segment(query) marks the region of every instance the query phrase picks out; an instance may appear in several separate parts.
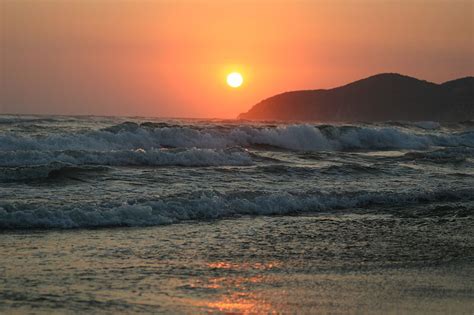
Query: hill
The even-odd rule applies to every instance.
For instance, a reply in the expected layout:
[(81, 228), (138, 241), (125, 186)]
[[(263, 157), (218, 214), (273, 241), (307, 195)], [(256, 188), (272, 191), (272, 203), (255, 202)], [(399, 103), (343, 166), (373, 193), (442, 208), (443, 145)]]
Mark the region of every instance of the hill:
[(376, 121), (397, 120), (418, 121), (423, 120), (446, 121), (456, 121), (474, 119), (474, 77), (467, 77), (439, 84), (421, 80), (411, 77), (393, 73), (384, 73), (375, 75), (337, 88), (329, 89), (295, 91), (279, 94), (266, 99), (253, 106), (248, 112), (239, 115), (239, 119), (260, 120), (298, 120), (335, 121), (347, 122), (352, 121)]

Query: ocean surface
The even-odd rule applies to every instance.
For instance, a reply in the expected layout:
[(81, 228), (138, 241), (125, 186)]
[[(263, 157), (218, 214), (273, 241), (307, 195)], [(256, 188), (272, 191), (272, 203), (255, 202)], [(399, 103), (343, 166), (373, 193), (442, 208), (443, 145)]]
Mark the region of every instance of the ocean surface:
[(69, 116), (23, 116), (1, 115), (0, 125), (0, 312), (38, 313), (65, 312), (130, 312), (194, 313), (221, 312), (254, 313), (447, 313), (472, 314), (474, 305), (474, 123), (400, 122), (346, 124), (251, 122), (228, 120), (207, 120)]

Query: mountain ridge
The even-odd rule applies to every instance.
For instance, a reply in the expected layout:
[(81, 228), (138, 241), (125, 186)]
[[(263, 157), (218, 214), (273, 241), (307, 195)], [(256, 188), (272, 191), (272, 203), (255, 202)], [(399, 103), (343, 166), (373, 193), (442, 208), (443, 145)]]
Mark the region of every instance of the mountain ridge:
[(349, 122), (354, 121), (417, 120), (429, 120), (446, 121), (474, 119), (474, 77), (469, 76), (452, 80), (439, 84), (396, 73), (381, 73), (330, 89), (324, 89), (289, 91), (272, 96), (257, 103), (247, 112), (239, 115), (238, 119), (261, 120), (304, 120)]

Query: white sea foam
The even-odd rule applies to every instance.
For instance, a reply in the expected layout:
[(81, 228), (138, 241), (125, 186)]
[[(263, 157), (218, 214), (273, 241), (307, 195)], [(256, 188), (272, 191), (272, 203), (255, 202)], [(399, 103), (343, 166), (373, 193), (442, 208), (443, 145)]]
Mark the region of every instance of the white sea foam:
[(49, 207), (40, 207), (29, 209), (27, 204), (18, 209), (14, 205), (0, 204), (0, 229), (57, 228), (75, 228), (117, 226), (148, 226), (174, 223), (186, 220), (205, 220), (244, 215), (274, 215), (323, 212), (338, 209), (352, 209), (360, 207), (366, 208), (371, 206), (384, 207), (407, 205), (415, 205), (421, 203), (451, 200), (473, 200), (474, 189), (465, 189), (458, 191), (434, 191), (397, 193), (389, 192), (355, 192), (343, 194), (337, 193), (329, 194), (307, 192), (303, 194), (279, 193), (272, 194), (252, 192), (247, 193), (243, 192), (234, 194), (203, 193), (198, 196), (171, 197), (159, 200), (151, 200), (138, 203), (134, 202), (110, 207), (90, 207), (86, 206), (67, 209), (53, 209)]
[(340, 127), (332, 126), (324, 128), (306, 124), (271, 127), (243, 126), (224, 129), (214, 128), (167, 127), (153, 128), (133, 124), (124, 126), (120, 125), (114, 129), (109, 128), (104, 130), (73, 133), (52, 134), (41, 136), (30, 136), (8, 133), (0, 134), (0, 152), (11, 151), (57, 151), (61, 150), (114, 151), (134, 150), (138, 149), (151, 150), (165, 147), (182, 148), (220, 149), (237, 146), (245, 147), (257, 145), (268, 145), (296, 151), (346, 150), (426, 149), (432, 146), (463, 146), (474, 147), (474, 132), (454, 133), (445, 133), (437, 131), (427, 130), (420, 132), (392, 127), (356, 127), (348, 126)]

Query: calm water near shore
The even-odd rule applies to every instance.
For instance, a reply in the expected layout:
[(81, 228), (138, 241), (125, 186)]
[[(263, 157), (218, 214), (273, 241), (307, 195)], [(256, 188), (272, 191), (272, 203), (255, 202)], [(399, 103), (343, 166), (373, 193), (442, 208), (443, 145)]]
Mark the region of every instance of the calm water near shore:
[(263, 313), (316, 313), (471, 314), (474, 306), (474, 282), (472, 218), (447, 219), (422, 219), (398, 218), (384, 215), (341, 213), (290, 217), (249, 217), (208, 222), (192, 222), (160, 227), (62, 231), (8, 232), (0, 236), (2, 276), (0, 282), (0, 312), (17, 311), (23, 313), (78, 312), (124, 312), (199, 313), (216, 312)]

